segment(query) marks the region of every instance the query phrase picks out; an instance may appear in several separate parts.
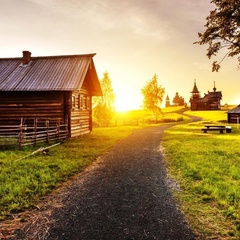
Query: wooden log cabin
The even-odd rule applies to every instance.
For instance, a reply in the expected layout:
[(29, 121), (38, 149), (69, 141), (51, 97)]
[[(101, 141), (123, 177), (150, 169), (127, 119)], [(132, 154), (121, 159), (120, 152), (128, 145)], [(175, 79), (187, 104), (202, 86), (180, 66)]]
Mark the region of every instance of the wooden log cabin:
[(240, 103), (238, 106), (232, 109), (227, 112), (228, 116), (228, 123), (232, 123), (239, 124), (240, 122)]
[(0, 58), (0, 125), (20, 124), (21, 119), (24, 119), (25, 123), (29, 122), (33, 119), (56, 119), (68, 124), (68, 129), (69, 137), (76, 137), (80, 135), (89, 133), (92, 129), (92, 96), (102, 96), (101, 87), (97, 75), (93, 60), (94, 54), (59, 56), (32, 57), (30, 51), (23, 51), (23, 56), (19, 58)]

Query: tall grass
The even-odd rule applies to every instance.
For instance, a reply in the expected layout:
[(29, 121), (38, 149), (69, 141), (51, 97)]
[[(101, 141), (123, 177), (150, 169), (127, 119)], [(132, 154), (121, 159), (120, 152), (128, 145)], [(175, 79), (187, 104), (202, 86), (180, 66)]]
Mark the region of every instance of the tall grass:
[(179, 181), (182, 191), (176, 194), (182, 203), (182, 208), (193, 227), (203, 239), (240, 239), (240, 160), (239, 143), (240, 137), (236, 125), (232, 125), (234, 131), (228, 134), (224, 133), (214, 132), (207, 134), (202, 133), (201, 129), (204, 125), (206, 121), (214, 123), (223, 122), (226, 116), (224, 111), (211, 112), (191, 112), (191, 114), (204, 118), (204, 122), (190, 123), (183, 125), (174, 126), (166, 131), (163, 144), (166, 150), (166, 158), (170, 174)]

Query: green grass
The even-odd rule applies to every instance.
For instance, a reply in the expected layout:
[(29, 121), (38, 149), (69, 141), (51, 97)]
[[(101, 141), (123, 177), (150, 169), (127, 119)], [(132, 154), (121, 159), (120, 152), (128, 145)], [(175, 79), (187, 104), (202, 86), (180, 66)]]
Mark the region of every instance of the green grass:
[(225, 121), (226, 123), (227, 119), (227, 111), (216, 111), (218, 110), (214, 111), (186, 111), (185, 113), (190, 115), (200, 117), (204, 119), (206, 121)]
[(217, 121), (222, 122), (227, 122), (227, 114), (228, 110), (229, 110), (235, 107), (235, 106), (228, 105), (221, 108), (221, 110), (207, 111), (185, 111), (186, 114), (193, 116), (201, 117), (202, 118), (206, 121), (215, 122)]
[[(226, 121), (226, 109), (219, 111), (186, 112), (187, 114), (201, 117), (205, 120), (198, 122), (187, 122), (187, 119), (176, 112), (180, 109), (164, 109), (164, 116), (174, 121), (182, 117), (184, 122), (165, 131), (163, 142), (165, 149), (167, 166), (170, 175), (178, 181), (181, 187), (181, 192), (176, 192), (176, 196), (180, 203), (181, 208), (191, 226), (202, 239), (240, 239), (240, 155), (239, 151), (240, 129), (235, 125), (231, 125), (233, 129), (229, 134), (216, 132), (202, 133), (201, 129), (206, 123), (221, 124)], [(140, 126), (129, 127), (96, 128), (91, 134), (67, 141), (49, 150), (48, 155), (38, 154), (24, 159), (20, 159), (37, 149), (29, 148), (19, 150), (9, 151), (5, 150), (0, 152), (0, 218), (4, 218), (9, 214), (35, 205), (39, 198), (50, 192), (68, 178), (81, 171), (98, 157), (107, 151), (119, 140), (124, 138)], [(149, 113), (141, 111), (133, 111), (122, 118), (132, 119), (140, 117), (150, 118)]]
[(206, 122), (217, 123), (222, 122), (226, 119), (226, 115), (225, 111), (202, 111), (200, 112), (190, 112), (190, 114), (204, 118), (204, 120), (200, 122), (174, 126), (166, 131), (163, 143), (166, 154), (166, 159), (170, 175), (174, 177), (180, 184), (182, 191), (175, 194), (181, 203), (182, 209), (191, 225), (203, 239), (240, 239), (240, 158), (239, 145), (240, 135), (236, 125), (232, 125), (233, 130), (230, 134), (216, 132), (212, 132), (207, 134), (202, 133), (201, 129)]
[[(73, 175), (82, 171), (88, 165), (114, 145), (116, 141), (126, 137), (135, 129), (149, 125), (144, 124), (140, 126), (126, 126), (103, 128), (95, 128), (91, 134), (74, 139), (69, 140), (53, 148), (50, 148), (48, 154), (39, 153), (34, 155), (30, 154), (39, 148), (25, 148), (21, 150), (17, 149), (13, 150), (1, 150), (0, 152), (0, 219), (3, 219), (9, 214), (34, 206), (39, 198), (49, 193), (63, 182)], [(141, 111), (132, 111), (127, 114), (128, 118), (135, 118), (142, 114), (145, 116), (150, 113), (148, 113)], [(171, 116), (173, 122), (180, 116), (176, 114)]]
[[(112, 122), (112, 125), (135, 125), (140, 124), (138, 125), (143, 125), (150, 122), (155, 122), (155, 117), (151, 112), (144, 110), (130, 110), (132, 111), (120, 112), (116, 112), (114, 116), (114, 118)], [(159, 116), (158, 123), (161, 122), (177, 122), (189, 120), (189, 118), (178, 113), (177, 111), (179, 111), (184, 108), (181, 106), (175, 106), (177, 107), (172, 107), (162, 108), (162, 114), (163, 115)]]
[(26, 148), (23, 150), (6, 150), (0, 151), (0, 218), (4, 219), (8, 214), (34, 206), (39, 198), (49, 193), (67, 179), (77, 173), (81, 171), (99, 156), (101, 155), (114, 145), (116, 141), (126, 137), (128, 135), (135, 129), (140, 127), (118, 127), (116, 128), (96, 128), (91, 134), (67, 141), (49, 150), (48, 154), (39, 153), (25, 158), (24, 157), (29, 155), (37, 148)]

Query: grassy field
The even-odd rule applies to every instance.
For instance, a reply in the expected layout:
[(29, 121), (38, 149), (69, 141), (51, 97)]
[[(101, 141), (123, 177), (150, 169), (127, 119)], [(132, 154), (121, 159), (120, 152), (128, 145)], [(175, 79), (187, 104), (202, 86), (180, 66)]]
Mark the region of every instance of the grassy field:
[(91, 134), (83, 136), (79, 138), (70, 140), (50, 149), (46, 154), (40, 153), (33, 155), (30, 154), (36, 150), (36, 148), (26, 148), (22, 150), (17, 149), (13, 150), (1, 150), (0, 152), (0, 219), (4, 219), (8, 214), (33, 206), (40, 197), (49, 193), (60, 184), (71, 176), (81, 171), (99, 156), (105, 152), (119, 140), (126, 137), (128, 135), (135, 129), (139, 128), (138, 126), (132, 127), (124, 127), (110, 128), (96, 128)]
[[(46, 195), (68, 178), (81, 171), (99, 156), (113, 146), (115, 142), (127, 136), (135, 129), (146, 126), (144, 121), (140, 124), (131, 122), (137, 118), (151, 119), (151, 115), (147, 112), (139, 110), (126, 113), (119, 113), (116, 117), (121, 116), (121, 120), (133, 126), (122, 126), (103, 128), (94, 128), (92, 133), (76, 139), (72, 139), (52, 148), (45, 154), (40, 153), (32, 155), (35, 150), (40, 147), (9, 150), (0, 150), (0, 219), (4, 219), (7, 215), (35, 205), (36, 201), (42, 196)], [(172, 121), (179, 121), (180, 115), (176, 113), (168, 113), (164, 114)]]
[[(179, 114), (180, 107), (163, 109), (163, 120), (179, 122), (179, 124), (167, 130), (164, 137), (163, 144), (166, 155), (166, 163), (170, 175), (179, 182), (182, 191), (176, 192), (176, 196), (188, 221), (192, 227), (203, 239), (240, 239), (240, 156), (239, 149), (240, 131), (236, 125), (231, 125), (233, 129), (231, 134), (212, 132), (207, 134), (201, 133), (201, 128), (207, 123), (225, 123), (227, 118), (226, 113), (227, 109), (220, 111), (196, 112), (186, 111), (187, 114), (200, 117), (204, 120), (197, 122), (190, 122), (188, 117)], [(108, 150), (119, 140), (127, 136), (136, 129), (148, 126), (143, 121), (128, 126), (122, 126), (106, 128), (95, 128), (91, 134), (67, 141), (51, 149), (45, 154), (40, 153), (33, 155), (30, 154), (38, 148), (30, 148), (10, 150), (0, 151), (0, 219), (6, 218), (9, 214), (34, 206), (39, 198), (49, 193), (67, 179), (82, 170), (99, 156)], [(135, 119), (151, 119), (152, 115), (144, 111), (133, 111), (126, 113), (120, 113), (115, 117), (129, 123)]]
[[(121, 112), (116, 112), (114, 116), (114, 118), (112, 122), (112, 125), (119, 126), (131, 124), (142, 124), (149, 123), (149, 122), (153, 123), (155, 122), (155, 118), (151, 112), (144, 110), (131, 110), (133, 111)], [(179, 122), (189, 120), (189, 118), (178, 113), (183, 107), (175, 106), (177, 107), (173, 107), (163, 108), (162, 110), (162, 114), (159, 118), (158, 121), (159, 123), (166, 122)]]
[(221, 134), (218, 132), (212, 132), (205, 134), (201, 132), (201, 128), (207, 123), (211, 123), (218, 124), (226, 121), (226, 111), (212, 111), (186, 112), (186, 113), (203, 118), (203, 121), (193, 123), (178, 125), (166, 131), (163, 144), (166, 154), (166, 159), (170, 175), (178, 181), (181, 187), (181, 191), (175, 194), (181, 203), (182, 209), (191, 225), (203, 239), (240, 239), (240, 154), (239, 149), (240, 131), (235, 124), (231, 125), (233, 129), (232, 133), (226, 134)]

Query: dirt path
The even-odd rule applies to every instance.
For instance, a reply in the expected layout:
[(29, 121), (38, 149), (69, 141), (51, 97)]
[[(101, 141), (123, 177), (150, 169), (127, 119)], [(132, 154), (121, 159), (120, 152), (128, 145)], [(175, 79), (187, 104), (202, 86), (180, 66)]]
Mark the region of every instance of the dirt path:
[(78, 240), (107, 239), (158, 239), (165, 240), (169, 239), (180, 240), (194, 239), (194, 236), (185, 223), (182, 214), (178, 211), (175, 203), (173, 199), (167, 178), (162, 154), (160, 150), (160, 145), (162, 134), (166, 126), (160, 126), (156, 127), (143, 129), (135, 132), (127, 138), (117, 144), (109, 153), (104, 156), (92, 167), (79, 176), (67, 190), (63, 196), (63, 206), (53, 211), (49, 220), (51, 224), (48, 227), (48, 233), (46, 239), (80, 239)]
[(51, 240), (122, 240), (129, 239), (187, 240), (194, 239), (194, 235), (184, 221), (182, 214), (178, 210), (175, 202), (172, 196), (171, 187), (179, 188), (176, 183), (167, 177), (160, 145), (162, 136), (165, 129), (170, 127), (166, 125), (146, 128), (136, 131), (127, 138), (118, 142), (110, 152), (100, 158), (83, 172), (71, 179), (55, 192), (44, 199), (40, 202), (37, 209), (15, 216), (12, 221), (14, 225), (10, 232), (11, 225), (7, 224), (8, 236), (13, 235), (2, 239)]

